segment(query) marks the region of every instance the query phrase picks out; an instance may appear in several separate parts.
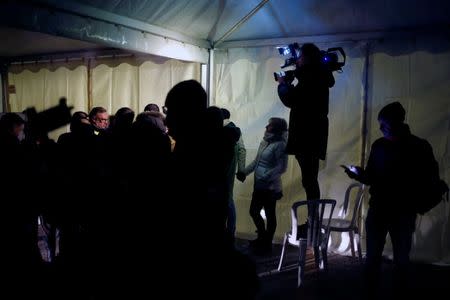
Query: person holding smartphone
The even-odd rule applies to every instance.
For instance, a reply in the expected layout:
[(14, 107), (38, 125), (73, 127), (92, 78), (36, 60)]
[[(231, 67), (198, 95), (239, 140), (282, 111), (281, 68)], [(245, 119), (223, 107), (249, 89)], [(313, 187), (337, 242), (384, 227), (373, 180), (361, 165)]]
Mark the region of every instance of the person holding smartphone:
[(388, 232), (392, 241), (394, 264), (394, 291), (402, 291), (408, 281), (409, 254), (411, 249), (413, 233), (415, 229), (416, 212), (414, 205), (415, 201), (423, 200), (419, 191), (433, 176), (439, 178), (438, 165), (434, 157), (432, 148), (427, 141), (411, 134), (409, 127), (404, 122), (406, 113), (402, 105), (398, 102), (393, 102), (382, 108), (378, 115), (378, 120), (383, 137), (376, 140), (372, 145), (367, 165), (365, 169), (355, 166), (353, 170), (345, 167), (346, 174), (350, 177), (370, 186), (369, 192), (371, 196), (366, 221), (366, 250), (365, 275), (368, 291), (371, 295), (375, 295), (379, 285), (384, 245)]

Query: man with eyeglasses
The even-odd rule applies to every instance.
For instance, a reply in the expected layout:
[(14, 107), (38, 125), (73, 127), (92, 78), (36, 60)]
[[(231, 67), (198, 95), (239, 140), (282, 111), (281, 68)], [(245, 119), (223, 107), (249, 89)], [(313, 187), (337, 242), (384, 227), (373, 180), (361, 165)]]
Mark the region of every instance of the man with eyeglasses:
[(106, 109), (102, 107), (95, 107), (90, 111), (89, 115), (89, 119), (91, 123), (94, 128), (94, 131), (95, 135), (99, 135), (102, 131), (103, 132), (107, 130), (109, 126), (109, 115)]

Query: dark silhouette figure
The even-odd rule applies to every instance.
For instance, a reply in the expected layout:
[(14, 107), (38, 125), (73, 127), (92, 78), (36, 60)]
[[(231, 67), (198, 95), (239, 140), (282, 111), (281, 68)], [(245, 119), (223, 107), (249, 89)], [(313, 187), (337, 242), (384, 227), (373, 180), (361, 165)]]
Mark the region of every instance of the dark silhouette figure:
[(78, 110), (72, 116), (70, 124), (70, 132), (60, 135), (57, 142), (58, 148), (59, 171), (58, 182), (58, 197), (55, 202), (56, 218), (56, 225), (59, 229), (59, 255), (54, 262), (57, 268), (56, 284), (61, 297), (67, 299), (81, 299), (88, 296), (90, 280), (89, 276), (90, 270), (92, 243), (91, 226), (93, 217), (92, 208), (94, 198), (89, 195), (92, 184), (90, 160), (94, 160), (92, 146), (96, 137), (87, 113)]
[[(180, 259), (176, 260), (176, 270), (196, 270), (177, 283), (178, 289), (183, 290), (183, 295), (191, 295), (201, 299), (209, 299), (216, 296), (219, 291), (223, 298), (241, 297), (249, 300), (255, 296), (257, 284), (257, 279), (254, 267), (248, 259), (228, 245), (225, 236), (224, 217), (226, 213), (226, 202), (223, 206), (222, 200), (227, 198), (220, 193), (221, 184), (218, 180), (223, 172), (220, 168), (224, 162), (222, 158), (226, 157), (227, 151), (223, 152), (216, 146), (226, 140), (209, 135), (211, 132), (218, 132), (223, 126), (220, 116), (214, 108), (207, 114), (207, 98), (206, 93), (198, 81), (189, 80), (178, 83), (170, 90), (166, 98), (165, 105), (167, 112), (166, 122), (170, 135), (177, 141), (173, 152), (174, 158), (171, 168), (170, 188), (167, 193), (170, 204), (171, 224), (167, 224), (166, 232), (173, 233), (167, 238), (178, 239), (177, 244), (184, 245)], [(169, 248), (164, 254), (169, 256), (171, 252)], [(174, 248), (180, 256), (178, 246)], [(204, 247), (209, 248), (206, 252)], [(206, 127), (211, 124), (211, 128)]]
[(289, 129), (289, 134), (287, 146), (287, 154), (294, 154), (301, 168), (302, 176), (302, 183), (306, 193), (307, 199), (316, 199), (320, 198), (320, 189), (318, 181), (319, 160), (324, 160), (326, 155), (328, 131), (329, 88), (334, 85), (334, 79), (331, 71), (320, 63), (320, 50), (313, 44), (306, 43), (300, 48), (301, 54), (296, 63), (295, 77), (299, 80), (295, 87), (291, 82), (286, 82), (283, 77), (279, 77), (278, 95), (284, 105), (290, 108)]
[(24, 120), (16, 113), (5, 113), (0, 120), (0, 154), (2, 158), (2, 165), (0, 169), (0, 179), (1, 195), (0, 210), (2, 214), (0, 221), (0, 225), (2, 229), (2, 245), (0, 251), (2, 262), (0, 268), (3, 280), (0, 298), (16, 297), (21, 298), (28, 298), (38, 292), (42, 279), (39, 275), (43, 270), (42, 260), (39, 251), (37, 237), (37, 220), (42, 208), (39, 197), (42, 191), (38, 183), (41, 165), (35, 148), (21, 143), (25, 124)]
[(151, 104), (147, 104), (144, 108), (144, 112), (149, 111), (161, 112), (160, 111), (160, 109), (158, 105), (154, 103), (149, 103)]
[(230, 119), (231, 113), (226, 109), (221, 107), (222, 114), (224, 119), (223, 126), (224, 124), (224, 129), (228, 136), (233, 136), (233, 140), (237, 138), (237, 142), (233, 144), (235, 144), (233, 153), (230, 164), (227, 168), (227, 175), (226, 175), (228, 195), (227, 199), (228, 203), (228, 210), (227, 214), (226, 227), (227, 233), (233, 241), (234, 240), (236, 228), (236, 210), (234, 201), (233, 197), (233, 193), (236, 170), (241, 172), (245, 169), (246, 155), (246, 151), (242, 137), (240, 128), (235, 125)]
[(356, 173), (346, 169), (348, 176), (370, 186), (370, 198), (368, 214), (366, 219), (367, 251), (365, 266), (366, 282), (369, 289), (368, 293), (374, 295), (379, 285), (383, 250), (387, 234), (389, 233), (392, 241), (394, 260), (394, 291), (405, 292), (408, 279), (409, 257), (416, 218), (415, 201), (426, 201), (426, 195), (417, 191), (433, 178), (439, 178), (438, 165), (434, 157), (432, 148), (426, 140), (417, 137), (410, 132), (408, 125), (404, 123), (405, 117), (405, 110), (399, 102), (393, 102), (382, 108), (378, 115), (378, 120), (383, 137), (376, 140), (372, 145), (368, 162), (366, 168), (356, 167)]

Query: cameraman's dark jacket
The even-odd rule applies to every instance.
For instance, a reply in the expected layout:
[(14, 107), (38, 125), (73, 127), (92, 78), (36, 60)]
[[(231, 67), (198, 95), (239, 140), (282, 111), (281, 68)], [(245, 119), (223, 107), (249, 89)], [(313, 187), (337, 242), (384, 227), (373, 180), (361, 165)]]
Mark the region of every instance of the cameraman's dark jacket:
[(291, 109), (289, 123), (289, 136), (286, 150), (288, 154), (300, 155), (305, 154), (312, 154), (323, 160), (325, 159), (328, 135), (328, 120), (329, 90), (334, 84), (334, 79), (331, 71), (320, 65), (310, 65), (297, 68), (295, 74), (299, 82), (295, 87), (292, 84), (286, 83), (278, 85), (278, 93), (283, 104)]

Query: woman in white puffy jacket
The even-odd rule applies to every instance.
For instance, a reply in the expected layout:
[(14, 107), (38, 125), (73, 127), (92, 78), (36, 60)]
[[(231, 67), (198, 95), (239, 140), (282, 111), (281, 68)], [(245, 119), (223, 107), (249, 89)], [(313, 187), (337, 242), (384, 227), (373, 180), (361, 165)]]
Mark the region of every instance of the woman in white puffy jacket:
[[(251, 245), (259, 250), (271, 250), (272, 241), (277, 225), (275, 209), (276, 207), (276, 201), (282, 197), (282, 192), (281, 175), (286, 171), (288, 158), (286, 151), (287, 131), (287, 121), (281, 118), (270, 118), (262, 141), (260, 144), (256, 157), (253, 162), (244, 169), (244, 171), (237, 174), (238, 180), (244, 181), (246, 176), (254, 171), (254, 188), (250, 208), (250, 214), (256, 226), (258, 235), (257, 239), (251, 242)], [(260, 213), (264, 207), (267, 223), (267, 227)]]

